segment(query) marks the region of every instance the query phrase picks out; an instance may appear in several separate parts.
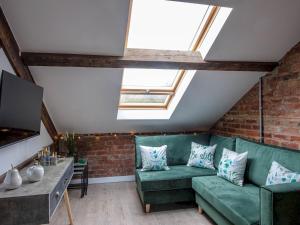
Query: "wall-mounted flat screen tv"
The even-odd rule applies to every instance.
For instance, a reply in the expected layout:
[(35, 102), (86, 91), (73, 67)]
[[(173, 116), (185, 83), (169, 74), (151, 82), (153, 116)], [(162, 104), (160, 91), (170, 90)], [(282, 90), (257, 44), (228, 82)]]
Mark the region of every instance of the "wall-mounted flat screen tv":
[(42, 106), (43, 92), (43, 88), (38, 86), (31, 82), (20, 78), (3, 70), (1, 74), (0, 83), (0, 148), (19, 141), (30, 138), (39, 134), (40, 132), (41, 118)]

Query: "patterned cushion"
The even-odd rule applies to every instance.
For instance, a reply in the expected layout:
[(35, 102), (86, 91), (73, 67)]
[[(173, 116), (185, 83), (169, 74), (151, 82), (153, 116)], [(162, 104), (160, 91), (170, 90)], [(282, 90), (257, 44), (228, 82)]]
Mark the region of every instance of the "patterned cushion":
[(166, 154), (167, 145), (162, 145), (164, 146), (158, 147), (140, 146), (141, 151), (142, 163), (142, 171), (159, 170), (168, 170)]
[(281, 165), (275, 161), (273, 161), (267, 177), (266, 185), (273, 185), (287, 183), (291, 183), (300, 182), (300, 174), (293, 172), (286, 168)]
[(219, 164), (217, 176), (219, 176), (226, 179), (234, 184), (241, 186), (243, 186), (244, 176), (247, 160), (247, 158), (248, 152), (242, 153), (240, 154), (224, 148), (222, 157)]
[(214, 164), (214, 156), (217, 145), (211, 146), (206, 146), (198, 144), (194, 142), (192, 142), (191, 145), (191, 152), (189, 160), (187, 166), (199, 167), (202, 168), (215, 169)]

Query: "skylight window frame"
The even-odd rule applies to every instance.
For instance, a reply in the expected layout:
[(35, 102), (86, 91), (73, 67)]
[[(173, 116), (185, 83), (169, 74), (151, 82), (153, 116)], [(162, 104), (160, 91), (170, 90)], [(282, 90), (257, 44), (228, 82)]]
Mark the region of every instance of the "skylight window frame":
[[(138, 103), (120, 103), (119, 108), (124, 109), (167, 109), (167, 107), (173, 95), (174, 94), (159, 93), (159, 95), (166, 95), (167, 97), (164, 103), (163, 104), (159, 103), (144, 103), (146, 104)], [(129, 93), (127, 94), (131, 94), (133, 93)], [(125, 94), (123, 93), (122, 93), (120, 94)], [(154, 93), (152, 94), (157, 94), (155, 93)], [(135, 92), (134, 94), (136, 94)], [(144, 94), (143, 92), (142, 94)]]
[[(121, 89), (120, 94), (138, 94), (136, 93), (145, 94), (165, 94), (169, 96), (164, 104), (155, 103), (151, 104), (148, 103), (146, 104), (121, 103), (121, 97), (118, 108), (121, 109), (134, 109), (138, 110), (145, 109), (152, 109), (156, 110), (158, 109), (167, 110), (173, 98), (177, 91), (178, 87), (182, 81), (185, 75), (186, 71), (184, 70), (178, 70), (178, 74), (175, 79), (171, 87), (136, 87), (126, 86), (128, 87), (122, 85)], [(202, 29), (200, 29), (199, 34), (195, 33), (195, 37), (191, 45), (191, 51), (196, 52), (200, 47), (204, 40), (218, 13), (221, 8), (220, 6), (215, 6), (209, 5), (208, 11), (204, 17), (205, 24), (200, 23), (200, 27), (203, 25)], [(131, 0), (128, 21), (127, 31), (125, 43), (125, 48), (127, 48), (129, 31), (130, 27), (130, 21), (132, 10), (132, 4), (133, 0)]]
[(183, 77), (183, 73), (182, 75), (181, 70), (179, 70), (178, 69), (177, 74), (171, 86), (169, 87), (160, 87), (142, 86), (130, 86), (122, 85), (121, 91), (128, 91), (149, 90), (150, 92), (154, 91), (153, 92), (159, 91), (166, 92), (170, 91), (174, 92), (180, 82)]

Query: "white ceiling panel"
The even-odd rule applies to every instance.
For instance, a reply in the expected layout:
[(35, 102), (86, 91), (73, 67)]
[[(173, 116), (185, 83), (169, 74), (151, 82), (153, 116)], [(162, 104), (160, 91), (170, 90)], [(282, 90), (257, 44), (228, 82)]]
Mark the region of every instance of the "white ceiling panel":
[(223, 72), (201, 71), (197, 72), (192, 81), (189, 87), (179, 103), (175, 111), (169, 120), (117, 120), (118, 104), (119, 100), (122, 76), (122, 69), (72, 68), (40, 67), (31, 67), (34, 78), (38, 84), (44, 87), (44, 99), (57, 128), (60, 132), (67, 131), (74, 131), (80, 133), (107, 132), (128, 132), (132, 130), (136, 130), (140, 132), (147, 131), (169, 131), (186, 130), (200, 128), (208, 128), (220, 117), (244, 94), (258, 81), (258, 77), (263, 73), (243, 72)]
[(129, 0), (39, 0), (1, 0), (1, 6), (12, 29), (18, 43), (22, 51), (69, 53), (76, 53), (114, 55), (122, 55), (124, 51), (125, 38), (127, 29), (127, 24), (129, 8)]
[(205, 59), (210, 60), (226, 60), (249, 61), (277, 61), (281, 59), (285, 53), (297, 43), (300, 41), (300, 31), (299, 27), (300, 15), (299, 11), (300, 7), (300, 0), (291, 0), (287, 1), (283, 0), (244, 0), (242, 1), (237, 1), (232, 5), (233, 9), (230, 15)]

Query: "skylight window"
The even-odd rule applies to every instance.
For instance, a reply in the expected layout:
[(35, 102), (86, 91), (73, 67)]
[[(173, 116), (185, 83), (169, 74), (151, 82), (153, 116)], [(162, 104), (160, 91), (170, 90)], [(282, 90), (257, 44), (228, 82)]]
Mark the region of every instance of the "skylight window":
[(183, 71), (172, 70), (154, 69), (124, 69), (123, 78), (120, 101), (119, 108), (129, 108), (133, 109), (140, 108), (151, 108), (158, 109), (156, 108), (167, 109), (168, 105), (173, 97), (180, 82), (184, 76)]
[(123, 88), (133, 88), (131, 89), (137, 88), (137, 89), (141, 87), (144, 88), (163, 88), (163, 89), (167, 88), (171, 88), (174, 84), (178, 75), (178, 71), (177, 70), (149, 69), (125, 69), (123, 73)]
[[(223, 13), (223, 9), (228, 9), (221, 7), (199, 4), (162, 0), (132, 0), (132, 5), (127, 42), (127, 48), (134, 48), (146, 49), (169, 50), (198, 51), (207, 53), (213, 41), (207, 41), (206, 36), (215, 39), (230, 13), (231, 9)], [(120, 110), (130, 109), (141, 110), (151, 109), (156, 110), (166, 110), (170, 109), (174, 110), (182, 95), (187, 87), (193, 76), (192, 71), (156, 69), (133, 69), (124, 69), (120, 99), (118, 119), (120, 114), (124, 115), (124, 111), (120, 112)], [(171, 102), (175, 102), (175, 106), (170, 107)], [(214, 20), (219, 21), (215, 27)], [(204, 42), (204, 50), (200, 49)], [(136, 118), (137, 113), (133, 113)], [(212, 28), (213, 32), (209, 32)]]
[(160, 0), (133, 0), (127, 47), (130, 48), (158, 49), (165, 50), (189, 50), (190, 47), (195, 35), (206, 14), (209, 10), (210, 6), (201, 4), (196, 4), (172, 1)]

